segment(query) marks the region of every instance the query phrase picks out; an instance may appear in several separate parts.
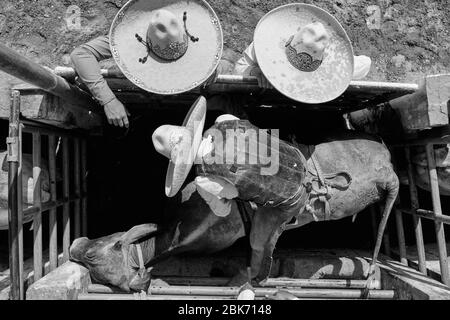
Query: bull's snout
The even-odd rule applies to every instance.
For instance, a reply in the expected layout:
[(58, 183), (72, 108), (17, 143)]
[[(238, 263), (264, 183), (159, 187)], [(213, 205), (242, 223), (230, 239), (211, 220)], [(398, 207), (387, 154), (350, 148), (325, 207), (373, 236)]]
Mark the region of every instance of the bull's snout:
[(85, 237), (81, 238), (75, 239), (70, 247), (69, 251), (70, 259), (73, 260), (77, 261), (81, 261), (81, 258), (85, 250), (86, 244), (88, 243), (89, 239)]

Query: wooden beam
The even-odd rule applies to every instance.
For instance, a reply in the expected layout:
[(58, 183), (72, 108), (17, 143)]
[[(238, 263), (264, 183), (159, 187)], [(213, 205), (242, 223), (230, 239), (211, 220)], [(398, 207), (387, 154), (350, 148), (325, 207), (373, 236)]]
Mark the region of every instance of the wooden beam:
[[(26, 84), (14, 85), (14, 89), (20, 92), (21, 106), (21, 113), (24, 118), (64, 129), (75, 129), (92, 130), (100, 128), (104, 122), (100, 115), (86, 111), (60, 98), (45, 92), (34, 86)], [(9, 108), (0, 107), (0, 119), (8, 119), (9, 115)]]
[(399, 114), (405, 131), (410, 131), (430, 129), (434, 127), (444, 126), (449, 124), (449, 117), (448, 102), (450, 99), (450, 74), (437, 75), (427, 76), (417, 91), (393, 100), (389, 102), (393, 109)]
[(427, 276), (400, 263), (387, 258), (380, 266), (382, 284), (383, 288), (395, 288), (398, 300), (450, 300), (450, 291), (448, 287), (428, 277)]
[(0, 44), (0, 70), (13, 76), (21, 80), (31, 84), (43, 90), (74, 104), (79, 108), (85, 110), (100, 113), (101, 109), (100, 107), (88, 93), (71, 84), (65, 79), (57, 75), (49, 69), (44, 67), (21, 55), (3, 44)]

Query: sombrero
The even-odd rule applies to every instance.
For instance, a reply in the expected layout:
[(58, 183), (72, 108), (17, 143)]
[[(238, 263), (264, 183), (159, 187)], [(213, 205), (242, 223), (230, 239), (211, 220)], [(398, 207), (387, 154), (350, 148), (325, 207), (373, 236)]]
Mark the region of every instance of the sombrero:
[(207, 104), (205, 98), (201, 96), (197, 100), (192, 106), (183, 123), (182, 126), (165, 125), (158, 128), (153, 134), (152, 139), (156, 151), (163, 155), (170, 160), (167, 172), (165, 184), (165, 192), (168, 197), (172, 197), (176, 195), (182, 186), (192, 167), (201, 142), (206, 115)]
[(256, 58), (261, 70), (270, 83), (281, 93), (294, 100), (304, 103), (316, 104), (333, 100), (339, 96), (346, 90), (352, 79), (354, 65), (353, 50), (350, 40), (344, 29), (334, 17), (327, 12), (313, 5), (295, 3), (279, 7), (266, 14), (257, 25), (254, 36), (254, 46)]
[(182, 93), (191, 90), (205, 82), (213, 73), (216, 69), (221, 57), (223, 48), (223, 34), (219, 19), (209, 4), (202, 0), (190, 0), (186, 1), (170, 0), (130, 0), (121, 9), (116, 16), (112, 24), (109, 37), (111, 51), (116, 63), (125, 76), (138, 87), (153, 93), (165, 95)]

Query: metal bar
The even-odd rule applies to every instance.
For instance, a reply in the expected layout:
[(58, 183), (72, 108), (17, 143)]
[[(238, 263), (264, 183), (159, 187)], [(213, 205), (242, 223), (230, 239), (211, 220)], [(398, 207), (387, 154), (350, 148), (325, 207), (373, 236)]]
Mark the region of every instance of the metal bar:
[(441, 222), (447, 225), (450, 225), (450, 217), (446, 215), (437, 215), (432, 211), (419, 209), (417, 210), (401, 209), (402, 212), (411, 215), (430, 220), (437, 222)]
[(9, 131), (7, 143), (8, 145), (8, 162), (9, 166), (8, 177), (8, 219), (9, 227), (8, 231), (9, 239), (9, 251), (10, 281), (11, 285), (10, 296), (10, 300), (19, 300), (21, 297), (20, 271), (19, 252), (19, 228), (18, 187), (18, 147), (20, 120), (19, 121), (20, 107), (20, 95), (18, 91), (12, 91), (9, 124)]
[(395, 209), (396, 222), (399, 251), (400, 257), (400, 262), (405, 265), (408, 265), (406, 246), (405, 236), (404, 232), (404, 228), (402, 212), (401, 210)]
[[(152, 295), (195, 295), (199, 296), (204, 295), (213, 296), (217, 295), (222, 296), (237, 296), (239, 293), (239, 288), (233, 287), (204, 287), (182, 286), (172, 286), (168, 287), (150, 287), (148, 292)], [(358, 299), (363, 298), (364, 289), (306, 289), (290, 288), (285, 290), (299, 298), (322, 298), (345, 299)], [(395, 295), (393, 290), (370, 290), (369, 299), (393, 299)], [(278, 292), (280, 289), (272, 288), (254, 288), (255, 294), (258, 297), (263, 297), (267, 295), (272, 295)]]
[[(440, 198), (439, 184), (438, 179), (434, 149), (433, 145), (426, 145), (426, 150), (428, 165), (430, 181), (432, 198), (433, 206), (433, 210), (436, 215), (442, 215), (442, 210)], [(442, 282), (446, 285), (450, 285), (450, 281), (449, 268), (448, 264), (446, 242), (445, 238), (444, 223), (435, 221), (435, 226), (436, 232), (437, 242), (439, 253), (439, 258), (441, 273)]]
[(88, 233), (88, 225), (87, 202), (87, 194), (88, 190), (87, 179), (87, 143), (86, 139), (81, 139), (81, 177), (82, 185), (81, 194), (83, 195), (82, 200), (81, 214), (82, 216), (82, 236), (87, 237)]
[[(138, 298), (143, 300), (158, 299), (170, 299), (175, 296), (179, 300), (183, 300), (195, 297), (200, 300), (205, 299), (209, 300), (219, 298), (228, 300), (237, 297), (239, 292), (239, 288), (225, 287), (187, 287), (178, 287), (150, 288), (151, 293), (147, 296)], [(298, 298), (313, 299), (363, 299), (363, 289), (295, 289), (283, 289), (289, 292)], [(78, 295), (78, 300), (134, 300), (138, 299), (132, 294), (121, 294), (89, 293)], [(395, 298), (395, 294), (394, 290), (369, 290), (368, 299), (391, 300)], [(255, 288), (255, 294), (256, 298), (260, 298), (273, 295), (279, 291), (279, 289), (273, 288)]]
[(21, 119), (21, 122), (24, 126), (23, 131), (28, 133), (32, 133), (38, 131), (42, 134), (51, 135), (57, 135), (61, 137), (66, 137), (70, 138), (75, 137), (86, 137), (86, 133), (82, 131), (76, 130), (63, 130), (59, 128), (53, 126), (32, 121), (23, 119)]
[[(49, 252), (50, 272), (56, 269), (58, 265), (58, 259), (57, 236), (57, 210), (58, 209), (54, 208), (49, 210)], [(50, 201), (54, 203), (57, 199), (56, 176), (56, 143), (54, 134), (53, 135), (48, 136), (48, 149), (49, 167), (50, 189)]]
[[(70, 235), (71, 228), (70, 223), (70, 205), (67, 201), (63, 206), (63, 261), (65, 262), (69, 260)], [(68, 199), (70, 191), (70, 185), (69, 181), (70, 177), (69, 172), (69, 141), (67, 137), (62, 138), (63, 162), (63, 197)]]
[(5, 72), (24, 81), (32, 84), (46, 91), (74, 104), (83, 109), (99, 113), (102, 111), (94, 101), (91, 96), (79, 88), (70, 84), (63, 78), (55, 74), (51, 71), (24, 57), (3, 44), (0, 44), (0, 70)]
[(33, 150), (32, 154), (33, 160), (33, 202), (35, 207), (39, 208), (38, 212), (34, 214), (33, 225), (33, 254), (34, 276), (34, 280), (37, 281), (42, 277), (43, 266), (42, 259), (42, 223), (41, 200), (41, 175), (42, 171), (41, 166), (41, 134), (37, 132), (33, 134)]
[(80, 140), (77, 138), (73, 139), (74, 146), (74, 150), (73, 154), (74, 160), (73, 170), (74, 176), (74, 193), (77, 199), (74, 202), (74, 238), (76, 239), (81, 236), (81, 203), (79, 198), (81, 193), (80, 173)]
[[(419, 271), (424, 274), (427, 275), (426, 259), (424, 242), (423, 237), (422, 221), (420, 217), (413, 215), (413, 221), (415, 232), (416, 243), (418, 255), (418, 259)], [(411, 203), (411, 207), (413, 211), (417, 210), (419, 208), (419, 204), (417, 188), (415, 183), (415, 179), (411, 159), (411, 155), (410, 148), (406, 146), (405, 151), (405, 157), (407, 162), (407, 166), (409, 185), (410, 197)]]
[[(260, 283), (260, 286), (265, 287), (301, 288), (344, 289), (361, 289), (365, 288), (367, 284), (367, 280), (321, 279), (303, 279), (281, 278), (270, 278)], [(178, 286), (217, 286), (221, 287), (226, 286), (230, 279), (228, 278), (193, 277), (192, 277), (156, 277), (171, 285)], [(119, 289), (112, 287), (96, 284), (92, 284), (88, 286), (88, 293), (103, 293), (107, 294), (118, 293), (125, 293)], [(377, 281), (374, 285), (373, 289), (381, 290), (381, 283)]]
[[(365, 91), (369, 90), (374, 93), (379, 92), (384, 92), (388, 91), (406, 93), (404, 94), (412, 93), (419, 89), (419, 85), (411, 83), (398, 83), (386, 82), (364, 81), (352, 81), (348, 89), (350, 92)], [(237, 85), (249, 85), (257, 87), (258, 85), (256, 77), (251, 76), (229, 75), (219, 75), (214, 84)], [(73, 68), (61, 67), (55, 68), (55, 73), (60, 76), (73, 81), (77, 75)], [(125, 76), (116, 68), (112, 68), (108, 69), (102, 69), (101, 73), (103, 77), (113, 79), (125, 79)]]
[[(143, 298), (140, 296), (136, 297), (131, 294), (78, 294), (78, 300), (85, 301), (118, 301), (141, 300), (162, 300), (166, 301), (195, 300), (205, 301), (218, 300), (230, 300), (230, 296), (180, 296), (174, 295), (154, 296), (148, 295)], [(260, 300), (259, 298), (254, 300)]]
[(23, 229), (23, 184), (22, 167), (23, 169), (22, 154), (23, 126), (20, 122), (19, 130), (18, 149), (19, 166), (18, 167), (17, 191), (18, 201), (18, 210), (19, 246), (19, 253), (20, 275), (20, 299), (23, 300), (25, 299), (25, 290), (24, 267), (24, 252)]
[[(50, 210), (59, 208), (60, 207), (67, 203), (71, 203), (80, 198), (78, 198), (74, 196), (70, 196), (69, 198), (61, 199), (55, 201), (51, 201), (43, 204), (40, 208), (36, 207), (30, 207), (24, 210), (24, 215), (31, 215), (36, 214), (39, 210), (43, 213)], [(85, 198), (87, 197), (81, 197), (81, 199)]]

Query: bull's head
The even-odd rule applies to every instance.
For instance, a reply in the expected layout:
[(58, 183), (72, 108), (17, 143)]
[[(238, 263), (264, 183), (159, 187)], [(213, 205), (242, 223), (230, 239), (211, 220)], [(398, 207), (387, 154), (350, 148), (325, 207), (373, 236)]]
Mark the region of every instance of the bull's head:
[[(82, 264), (89, 269), (91, 278), (94, 281), (103, 284), (108, 284), (119, 288), (127, 292), (132, 291), (138, 292), (147, 290), (150, 284), (151, 277), (150, 270), (145, 268), (145, 264), (152, 259), (155, 253), (155, 241), (154, 237), (157, 231), (157, 226), (149, 224), (134, 227), (126, 233), (119, 233), (93, 240), (86, 238), (80, 238), (75, 240), (70, 249), (70, 257), (72, 261)], [(149, 239), (138, 244), (136, 242), (144, 238)]]

